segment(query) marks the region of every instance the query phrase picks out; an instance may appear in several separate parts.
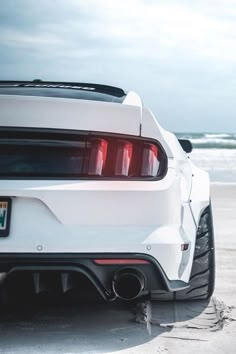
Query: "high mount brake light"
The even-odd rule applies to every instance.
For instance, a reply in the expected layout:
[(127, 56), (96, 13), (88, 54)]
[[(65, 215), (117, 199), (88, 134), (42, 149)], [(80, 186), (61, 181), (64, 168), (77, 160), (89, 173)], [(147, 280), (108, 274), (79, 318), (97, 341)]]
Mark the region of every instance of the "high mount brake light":
[(132, 138), (123, 138), (112, 136), (98, 137), (88, 136), (86, 144), (86, 157), (83, 163), (83, 177), (89, 177), (117, 179), (127, 179), (138, 178), (143, 179), (160, 177), (163, 173), (166, 162), (166, 158), (164, 153), (158, 143), (154, 142), (149, 142), (148, 139)]

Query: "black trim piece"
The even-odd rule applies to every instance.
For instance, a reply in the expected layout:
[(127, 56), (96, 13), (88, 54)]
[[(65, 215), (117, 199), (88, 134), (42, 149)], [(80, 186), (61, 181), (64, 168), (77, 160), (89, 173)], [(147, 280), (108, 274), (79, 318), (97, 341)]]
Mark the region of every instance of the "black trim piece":
[(90, 91), (91, 88), (94, 91), (111, 95), (118, 97), (126, 96), (126, 92), (122, 89), (114, 86), (99, 84), (92, 83), (76, 82), (72, 82), (50, 81), (44, 81), (40, 80), (26, 81), (3, 80), (0, 80), (0, 87), (5, 85), (6, 86), (18, 87), (43, 88), (74, 89), (86, 91)]
[(19, 265), (21, 266), (16, 266), (12, 268), (11, 269), (4, 278), (4, 282), (12, 273), (18, 272), (22, 272), (26, 271), (33, 272), (45, 272), (49, 271), (62, 272), (62, 273), (67, 272), (77, 272), (82, 274), (86, 276), (91, 282), (99, 292), (105, 301), (106, 300), (112, 299), (113, 296), (111, 296), (110, 292), (106, 290), (102, 283), (99, 280), (86, 266), (86, 268), (82, 266), (75, 266), (69, 265), (71, 266), (62, 265), (64, 266), (44, 265), (38, 266), (32, 265), (27, 265), (23, 266)]
[(190, 140), (184, 139), (178, 139), (179, 142), (183, 150), (187, 153), (191, 153), (193, 149), (193, 146)]
[(22, 176), (20, 175), (9, 176), (5, 175), (0, 176), (0, 180), (13, 180), (17, 179), (22, 180), (90, 180), (113, 181), (157, 181), (161, 180), (166, 176), (168, 168), (168, 159), (165, 151), (161, 144), (153, 138), (136, 136), (132, 135), (113, 133), (108, 132), (86, 131), (71, 130), (67, 129), (35, 128), (11, 127), (0, 127), (0, 140), (3, 139), (9, 141), (11, 140), (15, 143), (17, 139), (23, 139), (27, 144), (27, 138), (31, 142), (34, 138), (42, 141), (41, 145), (43, 145), (43, 139), (61, 142), (65, 141), (73, 143), (78, 136), (100, 138), (104, 138), (129, 139), (141, 142), (153, 143), (153, 144), (157, 145), (161, 152), (162, 156), (162, 161), (160, 170), (157, 177), (129, 177), (114, 176), (110, 177), (96, 176), (56, 176), (57, 175), (49, 176), (42, 176), (38, 175), (34, 177), (27, 175)]
[(74, 271), (78, 271), (82, 268), (87, 272), (90, 267), (90, 276), (97, 278), (96, 272), (102, 273), (102, 270), (110, 270), (131, 267), (139, 269), (148, 269), (148, 265), (119, 265), (115, 266), (111, 265), (98, 265), (93, 262), (94, 259), (108, 259), (112, 258), (127, 259), (137, 259), (149, 261), (151, 265), (153, 265), (156, 270), (156, 274), (158, 274), (163, 282), (165, 291), (172, 292), (187, 288), (189, 285), (183, 281), (177, 280), (169, 280), (164, 271), (156, 259), (150, 255), (137, 253), (121, 253), (123, 254), (115, 253), (44, 253), (46, 254), (38, 253), (0, 253), (0, 272), (8, 272), (12, 269), (23, 266), (28, 268), (26, 270), (34, 270), (39, 267), (43, 266), (42, 270), (51, 270), (56, 267), (61, 270), (65, 269)]
[(8, 237), (8, 236), (10, 232), (10, 228), (11, 212), (12, 202), (11, 198), (7, 197), (0, 197), (0, 202), (7, 202), (8, 204), (7, 216), (6, 225), (6, 229), (2, 230), (0, 230), (0, 237)]

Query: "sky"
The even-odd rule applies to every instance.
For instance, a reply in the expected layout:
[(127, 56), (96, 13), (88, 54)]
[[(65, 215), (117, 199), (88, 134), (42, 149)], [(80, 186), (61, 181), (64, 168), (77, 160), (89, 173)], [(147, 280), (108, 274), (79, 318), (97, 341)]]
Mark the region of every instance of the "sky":
[(236, 133), (236, 0), (52, 0), (9, 0), (0, 2), (0, 79), (27, 80), (36, 79), (104, 83), (139, 92), (145, 106), (151, 109), (157, 119), (163, 127), (175, 132), (228, 132)]

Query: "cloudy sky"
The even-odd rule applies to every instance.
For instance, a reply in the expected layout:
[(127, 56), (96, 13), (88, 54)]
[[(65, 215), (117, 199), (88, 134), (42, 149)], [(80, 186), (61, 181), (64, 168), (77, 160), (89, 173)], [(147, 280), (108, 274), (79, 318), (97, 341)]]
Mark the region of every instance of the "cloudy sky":
[(141, 95), (145, 105), (149, 107), (163, 126), (174, 131), (219, 132), (236, 132), (236, 0), (52, 0), (8, 0), (0, 2), (0, 79), (33, 79), (79, 81), (110, 84), (137, 91)]

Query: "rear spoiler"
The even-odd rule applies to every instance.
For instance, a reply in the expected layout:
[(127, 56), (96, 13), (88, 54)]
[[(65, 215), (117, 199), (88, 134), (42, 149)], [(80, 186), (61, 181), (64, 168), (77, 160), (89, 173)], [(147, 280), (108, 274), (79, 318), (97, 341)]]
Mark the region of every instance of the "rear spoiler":
[(0, 80), (0, 86), (31, 87), (36, 87), (40, 88), (41, 87), (62, 88), (85, 90), (92, 90), (100, 93), (109, 94), (117, 97), (121, 97), (126, 96), (127, 93), (122, 89), (117, 87), (107, 85), (90, 83), (78, 82), (69, 82), (49, 81), (45, 81), (38, 79), (31, 81), (24, 81), (4, 80)]

